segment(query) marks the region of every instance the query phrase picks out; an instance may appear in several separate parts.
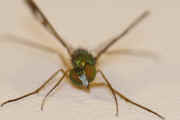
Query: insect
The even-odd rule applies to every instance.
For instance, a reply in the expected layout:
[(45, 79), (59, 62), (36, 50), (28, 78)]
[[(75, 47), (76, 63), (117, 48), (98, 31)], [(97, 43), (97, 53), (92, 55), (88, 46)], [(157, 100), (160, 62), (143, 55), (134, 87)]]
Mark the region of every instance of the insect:
[[(125, 100), (125, 101), (143, 109), (157, 116), (162, 119), (164, 119), (164, 117), (156, 112), (155, 112), (148, 108), (134, 102), (118, 91), (114, 89), (103, 72), (99, 69), (97, 67), (97, 62), (102, 55), (113, 45), (119, 40), (123, 37), (139, 23), (151, 13), (148, 11), (143, 12), (140, 16), (135, 19), (121, 34), (114, 38), (97, 53), (94, 57), (90, 52), (85, 49), (77, 48), (79, 49), (72, 50), (72, 49), (61, 37), (56, 31), (52, 25), (48, 20), (41, 10), (33, 0), (25, 0), (25, 2), (30, 9), (32, 13), (39, 22), (43, 25), (45, 29), (55, 37), (62, 45), (66, 49), (68, 53), (71, 58), (71, 67), (66, 70), (60, 69), (57, 70), (47, 81), (43, 83), (40, 87), (33, 91), (17, 98), (8, 100), (2, 103), (1, 106), (3, 106), (8, 103), (14, 102), (29, 96), (39, 93), (56, 75), (61, 72), (63, 74), (62, 76), (53, 87), (45, 96), (42, 102), (41, 106), (41, 110), (44, 110), (43, 109), (46, 99), (50, 94), (52, 92), (57, 88), (65, 77), (67, 77), (71, 80), (72, 84), (79, 88), (90, 90), (89, 89), (96, 86), (97, 87), (104, 86), (109, 88), (109, 89), (112, 93), (116, 106), (116, 115), (118, 115), (118, 102), (116, 97), (118, 96)], [(105, 82), (97, 83), (94, 82), (95, 78), (98, 73), (101, 75)]]

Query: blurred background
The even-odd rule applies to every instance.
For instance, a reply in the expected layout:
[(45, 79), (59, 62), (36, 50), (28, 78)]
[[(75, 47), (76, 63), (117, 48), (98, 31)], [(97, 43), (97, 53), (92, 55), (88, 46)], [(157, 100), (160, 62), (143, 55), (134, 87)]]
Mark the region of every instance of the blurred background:
[[(143, 21), (125, 37), (115, 44), (109, 51), (117, 54), (109, 54), (102, 56), (99, 62), (99, 67), (105, 74), (111, 83), (113, 87), (131, 99), (165, 116), (167, 120), (180, 120), (180, 93), (179, 95), (180, 86), (179, 74), (180, 68), (180, 46), (180, 22), (180, 2), (177, 0), (154, 0), (148, 1), (140, 0), (136, 1), (128, 0), (75, 0), (35, 0), (36, 2), (46, 15), (61, 36), (70, 44), (75, 48), (82, 47), (96, 53), (97, 47), (120, 33), (138, 16), (146, 10), (150, 11), (151, 15)], [(70, 59), (66, 51), (56, 39), (47, 32), (33, 17), (23, 0), (0, 0), (0, 56), (0, 102), (25, 94), (37, 88), (51, 75), (59, 68), (67, 69), (56, 54), (43, 50), (38, 49), (23, 43), (31, 43), (44, 45), (57, 50), (69, 61)], [(55, 120), (63, 119), (70, 120), (80, 120), (84, 119), (89, 120), (117, 120), (121, 119), (132, 120), (154, 120), (159, 118), (133, 105), (129, 104), (118, 98), (119, 104), (119, 117), (115, 117), (115, 107), (113, 97), (107, 88), (95, 88), (89, 93), (74, 88), (70, 85), (68, 80), (65, 80), (52, 95), (48, 98), (43, 113), (40, 109), (40, 104), (44, 96), (58, 78), (58, 76), (48, 87), (39, 94), (24, 99), (7, 105), (0, 109), (0, 116), (6, 120), (15, 119), (39, 119), (48, 120), (53, 118)], [(97, 81), (103, 81), (100, 75), (97, 75)]]

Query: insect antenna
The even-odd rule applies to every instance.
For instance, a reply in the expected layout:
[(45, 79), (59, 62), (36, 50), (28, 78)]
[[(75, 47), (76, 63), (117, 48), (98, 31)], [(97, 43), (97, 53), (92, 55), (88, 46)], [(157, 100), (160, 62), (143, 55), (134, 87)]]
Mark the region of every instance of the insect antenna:
[(97, 61), (99, 59), (101, 55), (107, 51), (111, 46), (119, 40), (126, 35), (127, 35), (127, 32), (128, 34), (131, 29), (132, 31), (132, 27), (133, 28), (145, 18), (150, 14), (150, 11), (146, 11), (144, 12), (131, 23), (121, 34), (114, 38), (104, 47), (98, 52), (95, 58)]
[(69, 44), (66, 43), (61, 36), (57, 33), (55, 29), (52, 25), (48, 20), (46, 16), (45, 16), (41, 10), (33, 0), (25, 0), (25, 2), (28, 6), (35, 17), (45, 28), (45, 29), (55, 37), (66, 49), (69, 55), (71, 56), (72, 54), (72, 49)]

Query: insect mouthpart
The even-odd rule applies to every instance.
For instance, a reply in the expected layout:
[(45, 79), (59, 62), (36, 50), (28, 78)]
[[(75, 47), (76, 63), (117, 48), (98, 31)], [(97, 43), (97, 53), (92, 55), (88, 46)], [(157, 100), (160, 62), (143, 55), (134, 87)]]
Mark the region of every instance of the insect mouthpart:
[(81, 80), (83, 86), (87, 88), (88, 88), (89, 83), (87, 79), (85, 74), (84, 73), (80, 76), (79, 77), (80, 81)]

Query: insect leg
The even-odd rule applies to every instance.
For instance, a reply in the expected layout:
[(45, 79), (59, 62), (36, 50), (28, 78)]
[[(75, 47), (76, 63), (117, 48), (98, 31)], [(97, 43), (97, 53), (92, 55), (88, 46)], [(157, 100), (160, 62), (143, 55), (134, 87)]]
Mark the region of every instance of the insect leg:
[(54, 89), (56, 89), (65, 77), (69, 71), (68, 69), (66, 72), (65, 71), (63, 75), (60, 79), (54, 86), (46, 95), (43, 100), (41, 104), (41, 110), (43, 110), (45, 102), (47, 98), (50, 94), (52, 92), (53, 92)]
[(38, 6), (34, 1), (35, 0), (25, 0), (25, 2), (28, 6), (37, 20), (43, 25), (45, 29), (55, 37), (66, 49), (67, 51), (70, 56), (72, 55), (72, 49), (69, 44), (66, 43), (63, 39), (56, 31), (52, 24), (48, 21), (47, 17), (46, 17)]
[[(121, 93), (113, 88), (113, 90), (116, 94), (127, 102), (132, 104), (140, 108), (144, 109), (144, 110), (149, 112), (157, 116), (163, 120), (166, 118), (161, 115), (148, 108), (136, 103), (137, 102), (135, 102), (131, 100)], [(108, 85), (102, 82), (100, 83), (93, 83), (89, 86), (92, 87), (99, 87), (106, 86)]]
[(38, 88), (32, 92), (26, 94), (22, 96), (18, 97), (17, 98), (8, 100), (2, 103), (1, 106), (2, 108), (5, 104), (17, 101), (24, 98), (38, 93), (51, 81), (59, 72), (63, 72), (64, 74), (64, 70), (60, 69), (58, 70), (51, 76), (50, 77), (49, 79)]
[(98, 52), (95, 58), (97, 61), (99, 59), (101, 55), (107, 51), (110, 47), (123, 37), (128, 34), (131, 29), (132, 31), (132, 27), (133, 28), (138, 24), (151, 13), (148, 11), (146, 11), (144, 12), (130, 24), (121, 34), (114, 38), (106, 45)]
[(101, 70), (97, 70), (97, 74), (99, 72), (107, 84), (106, 86), (110, 89), (113, 95), (116, 105), (116, 116), (118, 116), (118, 111), (119, 113), (118, 107), (118, 103), (117, 98), (115, 92), (112, 87), (110, 83), (104, 74)]

